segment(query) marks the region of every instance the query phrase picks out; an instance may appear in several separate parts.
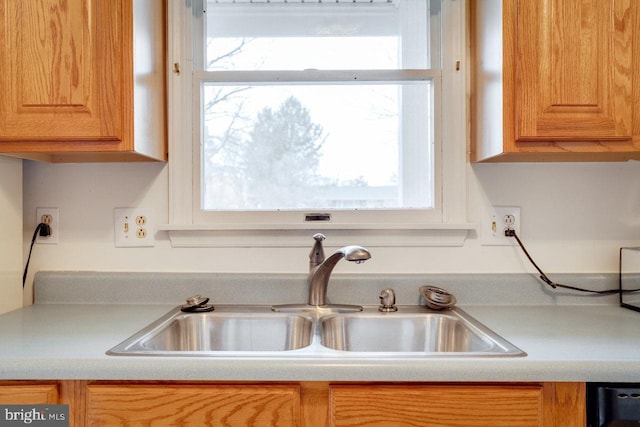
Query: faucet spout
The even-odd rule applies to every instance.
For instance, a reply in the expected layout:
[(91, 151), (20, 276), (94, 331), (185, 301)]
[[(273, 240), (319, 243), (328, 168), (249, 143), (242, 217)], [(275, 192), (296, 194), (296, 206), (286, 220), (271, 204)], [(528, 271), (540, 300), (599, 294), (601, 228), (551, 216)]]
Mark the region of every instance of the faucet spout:
[(322, 307), (327, 305), (326, 298), (326, 294), (329, 280), (332, 272), (337, 263), (343, 258), (351, 262), (361, 263), (371, 258), (371, 254), (366, 248), (359, 246), (345, 246), (337, 251), (319, 265), (315, 266), (310, 269), (309, 284), (309, 298), (308, 303), (309, 305)]
[(329, 280), (333, 270), (337, 263), (343, 258), (349, 261), (361, 263), (372, 257), (366, 248), (359, 246), (346, 246), (333, 253), (329, 258), (325, 259), (322, 242), (325, 238), (324, 234), (318, 233), (313, 236), (315, 241), (309, 257), (309, 268), (308, 283), (309, 289), (308, 304), (290, 304), (276, 305), (272, 306), (272, 311), (306, 311), (317, 312), (320, 310), (326, 310), (340, 312), (351, 312), (362, 311), (363, 307), (359, 305), (333, 304), (327, 304), (326, 295)]

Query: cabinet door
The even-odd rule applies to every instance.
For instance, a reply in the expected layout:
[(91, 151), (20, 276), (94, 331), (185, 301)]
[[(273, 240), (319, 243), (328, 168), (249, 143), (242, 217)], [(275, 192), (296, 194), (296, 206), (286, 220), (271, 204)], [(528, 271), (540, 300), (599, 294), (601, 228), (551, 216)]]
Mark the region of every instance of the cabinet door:
[(122, 22), (124, 4), (122, 0), (3, 0), (0, 4), (0, 39), (7, 41), (0, 44), (0, 66), (3, 71), (0, 75), (0, 142), (19, 144), (25, 140), (37, 146), (39, 140), (45, 142), (47, 151), (56, 151), (50, 147), (58, 141), (116, 141), (122, 139), (123, 95), (122, 78), (125, 29), (129, 26)]
[(89, 385), (87, 389), (87, 426), (162, 425), (199, 426), (300, 426), (300, 394), (298, 385), (203, 385)]
[(633, 32), (638, 27), (635, 0), (549, 0), (545, 1), (515, 0), (515, 39), (514, 43), (515, 73), (513, 93), (515, 105), (515, 140), (519, 143), (542, 141), (592, 141), (576, 150), (590, 151), (599, 142), (629, 141), (632, 137), (633, 104), (632, 69)]
[(495, 385), (453, 384), (429, 385), (335, 385), (331, 387), (329, 407), (332, 426), (356, 427), (363, 426), (452, 426), (466, 427), (479, 426), (507, 427), (556, 426), (561, 427), (584, 426), (584, 386), (580, 384), (565, 386), (561, 384)]
[(0, 404), (6, 405), (13, 404), (17, 405), (24, 404), (54, 404), (58, 403), (58, 391), (57, 386), (52, 384), (48, 385), (0, 385)]

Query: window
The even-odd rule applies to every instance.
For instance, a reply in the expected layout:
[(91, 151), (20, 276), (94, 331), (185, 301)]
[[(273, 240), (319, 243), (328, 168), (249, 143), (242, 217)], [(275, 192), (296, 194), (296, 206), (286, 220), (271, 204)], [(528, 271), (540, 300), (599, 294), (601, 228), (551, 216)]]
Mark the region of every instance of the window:
[(186, 0), (184, 4), (170, 5), (170, 51), (175, 72), (170, 79), (171, 223), (191, 226), (210, 224), (226, 229), (279, 228), (406, 228), (465, 228), (464, 195), (465, 140), (464, 73), (460, 71), (464, 50), (464, 2), (451, 0)]

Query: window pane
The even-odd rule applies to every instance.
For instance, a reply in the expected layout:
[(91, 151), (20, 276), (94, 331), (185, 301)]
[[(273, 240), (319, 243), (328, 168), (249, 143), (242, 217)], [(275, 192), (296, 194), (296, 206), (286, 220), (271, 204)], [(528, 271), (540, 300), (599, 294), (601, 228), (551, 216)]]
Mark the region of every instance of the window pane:
[[(202, 208), (206, 210), (243, 210), (421, 208), (431, 208), (433, 204), (433, 139), (431, 82), (402, 84), (228, 86), (205, 83), (203, 89)], [(402, 109), (408, 110), (411, 120), (403, 119)]]
[(314, 37), (312, 38), (217, 38), (209, 41), (207, 52), (208, 61), (206, 66), (208, 71), (229, 70), (296, 70), (313, 68), (324, 69), (398, 69), (398, 40), (394, 37)]
[(254, 70), (349, 69), (389, 69), (430, 68), (431, 46), (435, 41), (429, 26), (437, 27), (437, 22), (429, 16), (439, 16), (438, 2), (425, 0), (377, 1), (370, 2), (320, 1), (225, 2), (208, 0), (205, 24), (206, 43), (203, 69), (210, 71)]

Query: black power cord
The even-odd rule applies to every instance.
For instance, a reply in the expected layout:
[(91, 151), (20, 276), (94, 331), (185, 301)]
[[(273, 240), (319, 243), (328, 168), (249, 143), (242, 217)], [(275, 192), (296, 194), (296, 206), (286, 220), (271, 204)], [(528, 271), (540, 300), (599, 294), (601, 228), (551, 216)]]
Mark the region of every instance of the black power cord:
[(38, 235), (45, 237), (51, 235), (51, 229), (49, 224), (43, 223), (39, 223), (34, 231), (30, 246), (28, 258), (25, 267), (23, 275), (23, 282), (22, 286), (25, 287), (25, 285), (28, 269), (33, 248)]
[(640, 288), (624, 290), (616, 289), (602, 290), (600, 291), (587, 289), (566, 285), (557, 283), (553, 281), (543, 272), (530, 255), (522, 242), (516, 233), (514, 229), (508, 227), (505, 231), (505, 236), (510, 237), (514, 237), (527, 258), (540, 274), (539, 278), (548, 285), (554, 289), (559, 288), (601, 295), (607, 295), (623, 293), (629, 293), (640, 292)]

